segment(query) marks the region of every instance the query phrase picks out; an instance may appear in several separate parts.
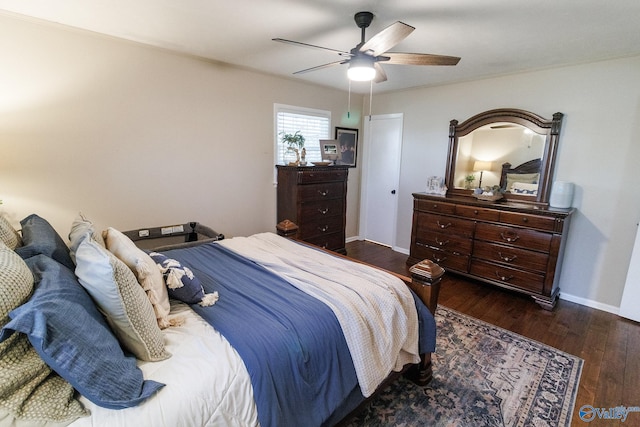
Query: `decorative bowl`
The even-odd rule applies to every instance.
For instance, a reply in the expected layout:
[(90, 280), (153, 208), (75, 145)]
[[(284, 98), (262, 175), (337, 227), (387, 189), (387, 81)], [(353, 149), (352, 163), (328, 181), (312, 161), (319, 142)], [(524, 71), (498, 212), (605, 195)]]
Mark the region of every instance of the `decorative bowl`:
[(327, 166), (331, 164), (333, 162), (329, 161), (318, 161), (314, 162), (310, 162), (314, 165), (317, 166)]
[(474, 198), (475, 196), (478, 200), (489, 201), (495, 201), (499, 200), (503, 198), (503, 194), (499, 192), (491, 195), (485, 194), (474, 194)]

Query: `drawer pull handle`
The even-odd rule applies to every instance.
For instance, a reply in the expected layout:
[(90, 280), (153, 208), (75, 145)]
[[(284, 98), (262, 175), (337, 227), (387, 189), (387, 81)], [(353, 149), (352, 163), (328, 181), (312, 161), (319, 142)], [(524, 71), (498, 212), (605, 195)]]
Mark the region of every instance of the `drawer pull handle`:
[(438, 219), (437, 224), (441, 229), (445, 229), (451, 226), (452, 224), (450, 222), (446, 224), (441, 224), (439, 220)]
[(450, 241), (448, 240), (444, 241), (440, 241), (437, 236), (435, 239), (435, 240), (438, 245), (441, 246), (441, 247), (446, 245), (449, 244)]
[(507, 242), (514, 242), (516, 241), (521, 237), (515, 233), (511, 232), (506, 232), (508, 233), (501, 232), (500, 235), (503, 240)]
[(324, 232), (328, 231), (330, 226), (326, 225), (322, 227), (317, 227), (319, 231)]
[(496, 270), (495, 273), (498, 279), (504, 282), (510, 281), (513, 277), (512, 275), (507, 277), (502, 275)]
[(328, 195), (329, 194), (329, 190), (318, 190), (318, 192), (322, 197), (323, 195), (323, 197)]
[(322, 214), (322, 215), (326, 215), (329, 211), (329, 208), (321, 208), (323, 209), (318, 209), (318, 212)]
[(476, 216), (477, 214), (478, 216), (479, 212), (478, 210), (474, 210), (473, 212)]
[(502, 252), (498, 252), (499, 258), (504, 261), (507, 262), (511, 262), (517, 259), (517, 255), (513, 255), (511, 256), (507, 255), (503, 255)]
[(432, 260), (437, 263), (440, 263), (446, 260), (448, 258), (446, 257), (439, 258), (441, 257), (439, 257), (435, 254), (432, 255)]
[(528, 218), (524, 217), (523, 216), (522, 220), (525, 224), (526, 223), (528, 222)]

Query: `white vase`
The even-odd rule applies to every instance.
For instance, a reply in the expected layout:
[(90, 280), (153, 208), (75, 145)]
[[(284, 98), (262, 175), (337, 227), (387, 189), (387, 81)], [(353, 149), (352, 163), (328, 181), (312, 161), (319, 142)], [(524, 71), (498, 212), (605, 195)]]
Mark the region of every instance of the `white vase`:
[(568, 208), (572, 207), (573, 198), (574, 194), (574, 185), (572, 182), (560, 181), (556, 181), (553, 185), (549, 203), (551, 207), (560, 208)]

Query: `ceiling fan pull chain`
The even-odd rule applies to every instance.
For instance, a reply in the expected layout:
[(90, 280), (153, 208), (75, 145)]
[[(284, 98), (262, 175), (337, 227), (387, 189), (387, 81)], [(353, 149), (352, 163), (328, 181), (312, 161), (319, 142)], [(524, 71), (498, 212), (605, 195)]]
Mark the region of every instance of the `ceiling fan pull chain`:
[(348, 107), (347, 118), (350, 118), (350, 111), (351, 93), (351, 81), (352, 80), (348, 79), (349, 83), (348, 92)]

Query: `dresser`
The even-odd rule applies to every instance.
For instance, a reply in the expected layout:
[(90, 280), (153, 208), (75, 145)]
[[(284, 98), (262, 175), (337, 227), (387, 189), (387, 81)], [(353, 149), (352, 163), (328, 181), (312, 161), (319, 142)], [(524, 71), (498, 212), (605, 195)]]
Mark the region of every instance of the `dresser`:
[(558, 284), (564, 248), (573, 209), (556, 209), (511, 202), (495, 203), (480, 201), (470, 197), (440, 196), (414, 192), (414, 204), (409, 264), (413, 264), (423, 259), (429, 259), (437, 263), (450, 272), (457, 273), (488, 283), (529, 295), (544, 308), (550, 310), (555, 306), (560, 290)]
[(346, 201), (348, 170), (348, 166), (287, 166), (277, 165), (277, 221), (292, 220), (298, 227), (298, 238), (313, 244), (345, 254)]

